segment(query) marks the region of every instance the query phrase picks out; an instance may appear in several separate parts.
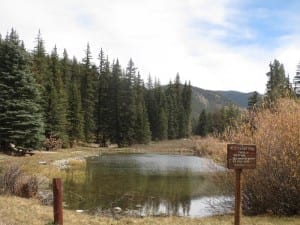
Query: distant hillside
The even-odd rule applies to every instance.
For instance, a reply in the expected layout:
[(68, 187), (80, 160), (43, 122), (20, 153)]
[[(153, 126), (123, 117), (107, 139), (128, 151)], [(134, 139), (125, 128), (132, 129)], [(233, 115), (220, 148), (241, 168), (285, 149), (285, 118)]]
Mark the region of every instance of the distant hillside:
[(231, 101), (235, 104), (236, 104), (244, 108), (248, 107), (247, 106), (249, 97), (251, 97), (253, 94), (253, 92), (248, 93), (244, 93), (235, 91), (218, 91), (218, 93), (219, 93)]
[(227, 105), (234, 104), (242, 108), (246, 108), (247, 107), (248, 99), (252, 94), (253, 93), (245, 93), (234, 91), (214, 91), (206, 90), (196, 87), (192, 87), (192, 114), (191, 116), (197, 119), (200, 113), (204, 108), (211, 112), (221, 108), (222, 107)]

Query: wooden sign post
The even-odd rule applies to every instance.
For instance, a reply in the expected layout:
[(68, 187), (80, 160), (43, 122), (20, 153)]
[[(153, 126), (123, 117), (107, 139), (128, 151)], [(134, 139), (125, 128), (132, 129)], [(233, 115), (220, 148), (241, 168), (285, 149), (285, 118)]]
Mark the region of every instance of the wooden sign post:
[(235, 181), (236, 185), (235, 190), (235, 214), (234, 225), (240, 225), (241, 205), (241, 195), (242, 191), (241, 184), (241, 179), (242, 169), (255, 169), (256, 167), (256, 147), (257, 146), (253, 145), (228, 144), (227, 147), (227, 168), (230, 169), (234, 169), (236, 178)]

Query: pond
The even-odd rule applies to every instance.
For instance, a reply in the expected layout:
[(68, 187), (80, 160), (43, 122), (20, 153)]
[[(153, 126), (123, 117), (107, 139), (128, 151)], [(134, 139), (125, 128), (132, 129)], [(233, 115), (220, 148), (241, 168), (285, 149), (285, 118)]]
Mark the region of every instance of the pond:
[(201, 216), (206, 216), (218, 213), (223, 212), (220, 202), (228, 201), (228, 198), (223, 195), (222, 185), (217, 182), (222, 175), (225, 169), (208, 159), (191, 156), (174, 155), (152, 154), (109, 154), (96, 157), (87, 158), (85, 171), (73, 169), (67, 171), (67, 176), (64, 186), (64, 199), (69, 209), (93, 210), (98, 209), (104, 210), (115, 208), (120, 208), (129, 212), (138, 212), (142, 215), (165, 215), (188, 216), (196, 217)]

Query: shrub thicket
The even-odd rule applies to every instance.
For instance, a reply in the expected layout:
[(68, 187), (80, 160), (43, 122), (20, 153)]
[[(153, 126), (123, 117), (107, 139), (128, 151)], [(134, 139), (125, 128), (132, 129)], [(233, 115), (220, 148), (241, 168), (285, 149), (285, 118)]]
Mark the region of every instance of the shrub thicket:
[(271, 109), (263, 109), (255, 112), (251, 112), (249, 116), (249, 122), (240, 127), (236, 132), (229, 137), (230, 141), (237, 143), (250, 144), (256, 144), (257, 148), (257, 168), (254, 170), (245, 171), (243, 185), (244, 189), (243, 196), (243, 205), (244, 213), (249, 214), (256, 214), (270, 212), (282, 215), (292, 215), (300, 213), (300, 127), (300, 102), (295, 100), (286, 99), (282, 99), (277, 102), (275, 107)]
[(236, 143), (249, 144), (256, 144), (257, 148), (257, 168), (254, 170), (245, 171), (243, 185), (244, 189), (243, 196), (243, 205), (244, 213), (249, 214), (256, 214), (270, 212), (282, 215), (291, 215), (300, 213), (300, 127), (300, 102), (295, 100), (287, 99), (280, 99), (272, 109), (262, 109), (257, 112), (251, 112), (249, 116), (249, 122), (244, 124), (235, 132), (229, 136), (229, 140)]

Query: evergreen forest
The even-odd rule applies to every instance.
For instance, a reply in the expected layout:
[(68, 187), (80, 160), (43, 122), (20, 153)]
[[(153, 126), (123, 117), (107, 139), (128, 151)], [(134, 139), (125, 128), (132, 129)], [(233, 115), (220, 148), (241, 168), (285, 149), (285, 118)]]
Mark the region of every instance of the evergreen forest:
[(190, 116), (191, 112), (191, 84), (187, 82), (181, 83), (179, 74), (174, 74), (175, 78), (166, 86), (161, 86), (158, 79), (153, 79), (150, 74), (146, 84), (133, 61), (130, 58), (126, 67), (122, 67), (118, 59), (110, 61), (103, 49), (99, 50), (98, 59), (92, 59), (90, 47), (87, 43), (82, 60), (69, 56), (65, 48), (61, 58), (55, 45), (49, 54), (46, 50), (40, 31), (35, 40), (35, 46), (32, 51), (28, 51), (16, 32), (13, 28), (10, 33), (4, 37), (0, 35), (0, 136), (1, 150), (7, 150), (10, 144), (27, 148), (40, 148), (53, 149), (63, 147), (72, 147), (80, 142), (97, 143), (101, 146), (106, 146), (113, 143), (120, 147), (129, 146), (133, 144), (145, 144), (152, 140), (159, 140), (183, 138), (188, 137), (191, 132)]

